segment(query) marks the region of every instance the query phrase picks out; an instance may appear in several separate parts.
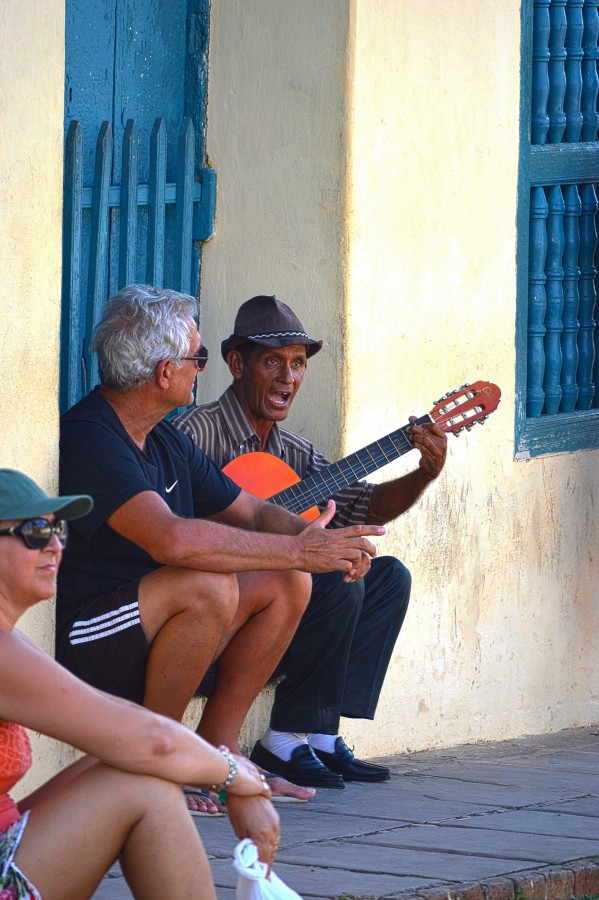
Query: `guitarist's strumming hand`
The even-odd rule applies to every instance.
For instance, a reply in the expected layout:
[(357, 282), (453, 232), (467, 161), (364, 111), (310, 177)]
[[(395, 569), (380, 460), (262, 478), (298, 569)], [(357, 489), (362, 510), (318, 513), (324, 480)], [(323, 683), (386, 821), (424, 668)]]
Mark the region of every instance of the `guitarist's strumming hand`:
[(326, 509), (297, 536), (300, 545), (301, 563), (297, 568), (314, 573), (337, 571), (344, 571), (344, 581), (348, 582), (357, 580), (365, 575), (370, 567), (370, 559), (377, 555), (376, 546), (366, 537), (385, 535), (385, 528), (378, 525), (367, 525), (363, 524), (336, 529), (325, 529), (335, 514), (335, 502), (329, 499)]

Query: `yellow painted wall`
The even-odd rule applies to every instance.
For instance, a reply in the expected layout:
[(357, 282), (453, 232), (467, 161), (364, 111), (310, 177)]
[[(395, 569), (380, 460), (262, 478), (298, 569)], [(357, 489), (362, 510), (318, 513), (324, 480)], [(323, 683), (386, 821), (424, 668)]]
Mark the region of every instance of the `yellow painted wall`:
[[(411, 411), (420, 414), (444, 391), (479, 378), (496, 381), (504, 391), (501, 406), (484, 427), (451, 441), (445, 473), (414, 510), (394, 524), (384, 546), (404, 559), (414, 574), (413, 600), (377, 718), (377, 728), (348, 722), (347, 731), (360, 747), (366, 743), (379, 753), (555, 730), (599, 721), (599, 663), (592, 638), (599, 626), (596, 504), (596, 451), (514, 463), (514, 411), (517, 176), (518, 172), (520, 3), (482, 4), (474, 0), (449, 3), (358, 0), (353, 21), (354, 71), (352, 86), (351, 181), (348, 224), (349, 378), (345, 446), (359, 446), (367, 435)], [(364, 358), (371, 360), (369, 391), (363, 390)], [(383, 478), (403, 470), (399, 463), (384, 471)]]
[[(22, 469), (48, 491), (56, 491), (58, 444), (58, 380), (61, 256), (63, 95), (64, 69), (64, 6), (62, 0), (29, 0), (24, 4), (0, 0), (0, 18), (2, 25), (2, 52), (0, 56), (0, 205), (2, 224), (0, 231), (0, 270), (3, 276), (0, 297), (0, 356), (3, 376), (0, 380), (0, 466)], [(30, 612), (21, 626), (47, 650), (53, 649), (53, 606), (48, 602)], [(55, 770), (56, 748), (53, 742), (33, 738), (35, 768), (23, 786), (24, 791), (43, 780)]]
[[(212, 352), (209, 367), (200, 380), (199, 401), (216, 397), (230, 381), (228, 370), (220, 357), (220, 342), (232, 332), (235, 313), (243, 301), (257, 294), (274, 294), (296, 309), (308, 332), (327, 344), (310, 366), (314, 375), (303, 386), (304, 402), (293, 414), (296, 427), (314, 434), (322, 445), (331, 439), (337, 446), (343, 405), (341, 394), (335, 389), (343, 353), (343, 283), (345, 179), (348, 29), (347, 0), (304, 0), (300, 3), (277, 0), (214, 0), (212, 5), (209, 62), (207, 152), (218, 178), (216, 236), (203, 252), (200, 321), (204, 339)], [(327, 397), (326, 414), (315, 424), (312, 412), (324, 391)]]
[[(547, 731), (599, 721), (599, 663), (590, 638), (598, 629), (595, 488), (596, 451), (514, 463), (516, 228), (519, 122), (520, 0), (494, 4), (471, 0), (352, 0), (348, 2), (213, 2), (207, 147), (219, 179), (216, 238), (205, 248), (202, 279), (202, 328), (210, 346), (229, 334), (237, 305), (255, 292), (272, 291), (291, 303), (310, 332), (328, 342), (313, 362), (290, 422), (335, 458), (423, 413), (447, 390), (480, 378), (498, 382), (504, 394), (500, 407), (485, 426), (451, 441), (445, 473), (415, 508), (391, 526), (380, 548), (403, 558), (415, 577), (412, 602), (374, 724), (344, 721), (343, 732), (362, 753), (385, 753)], [(229, 380), (220, 361), (202, 381), (201, 400), (215, 397)], [(378, 475), (388, 479), (416, 465), (409, 455)]]

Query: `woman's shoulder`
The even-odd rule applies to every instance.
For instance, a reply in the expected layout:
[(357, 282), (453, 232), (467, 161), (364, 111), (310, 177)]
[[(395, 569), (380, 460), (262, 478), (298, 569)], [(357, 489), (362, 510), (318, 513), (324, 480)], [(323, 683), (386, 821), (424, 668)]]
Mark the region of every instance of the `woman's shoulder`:
[(0, 703), (3, 692), (2, 688), (8, 685), (14, 677), (19, 675), (27, 677), (40, 666), (44, 671), (48, 664), (57, 665), (48, 654), (44, 651), (30, 638), (18, 629), (14, 628), (9, 631), (0, 629)]
[(27, 636), (16, 629), (9, 632), (0, 631), (0, 720), (19, 723), (30, 729), (46, 734), (58, 722), (70, 716), (70, 703), (69, 686), (77, 680)]

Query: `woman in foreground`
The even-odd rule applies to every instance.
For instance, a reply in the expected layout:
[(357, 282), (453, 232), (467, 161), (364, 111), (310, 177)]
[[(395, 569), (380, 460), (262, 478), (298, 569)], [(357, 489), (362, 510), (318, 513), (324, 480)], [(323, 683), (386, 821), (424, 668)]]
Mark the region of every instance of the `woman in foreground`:
[[(226, 792), (231, 823), (239, 838), (251, 837), (259, 847), (260, 858), (271, 867), (278, 842), (279, 819), (270, 802), (270, 790), (252, 764), (224, 748), (214, 748), (180, 724), (82, 683), (13, 627), (29, 607), (55, 595), (56, 576), (66, 538), (66, 520), (82, 516), (93, 506), (90, 497), (49, 497), (28, 477), (11, 469), (0, 469), (0, 897), (4, 900), (41, 897), (45, 900), (79, 900), (90, 897), (109, 866), (118, 858), (132, 893), (138, 898), (215, 898), (208, 862), (181, 789), (183, 783)], [(7, 793), (28, 770), (31, 760), (25, 727), (68, 743), (88, 754), (16, 805)]]

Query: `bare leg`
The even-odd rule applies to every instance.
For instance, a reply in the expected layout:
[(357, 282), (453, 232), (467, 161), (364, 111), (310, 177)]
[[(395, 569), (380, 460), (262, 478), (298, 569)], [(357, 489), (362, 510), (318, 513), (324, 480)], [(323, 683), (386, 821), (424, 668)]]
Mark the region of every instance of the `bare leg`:
[(238, 737), (240, 729), (252, 703), (275, 669), (292, 638), (309, 600), (311, 589), (311, 576), (300, 571), (243, 573), (239, 575), (239, 603), (237, 612), (224, 642), (218, 659), (215, 689), (206, 704), (198, 729), (199, 734), (213, 744), (223, 743), (238, 752)]
[(132, 775), (97, 763), (48, 796), (32, 809), (15, 861), (24, 874), (37, 888), (45, 900), (82, 900), (91, 896), (108, 867), (120, 856), (124, 874), (135, 897), (145, 900), (160, 900), (193, 897), (213, 899), (215, 894), (207, 858), (194, 825), (188, 813), (183, 795), (178, 786), (149, 776)]
[[(141, 622), (147, 639), (153, 642), (148, 664), (144, 705), (180, 721), (209, 664), (219, 655), (216, 689), (205, 708), (198, 732), (210, 742), (227, 744), (238, 751), (238, 735), (251, 704), (274, 670), (292, 638), (309, 599), (311, 587), (311, 576), (298, 572), (274, 573), (245, 573), (237, 577), (166, 567), (143, 578), (140, 584), (139, 599)], [(272, 785), (274, 793), (308, 799), (314, 795), (313, 789), (296, 787), (278, 779)], [(190, 809), (216, 813), (219, 807), (195, 794), (187, 798)]]
[(141, 579), (139, 591), (139, 603), (141, 623), (147, 639), (153, 642), (148, 661), (144, 705), (155, 711), (181, 721), (188, 705), (232, 622), (237, 611), (238, 597), (237, 578), (233, 575), (220, 575), (170, 567), (164, 567)]

